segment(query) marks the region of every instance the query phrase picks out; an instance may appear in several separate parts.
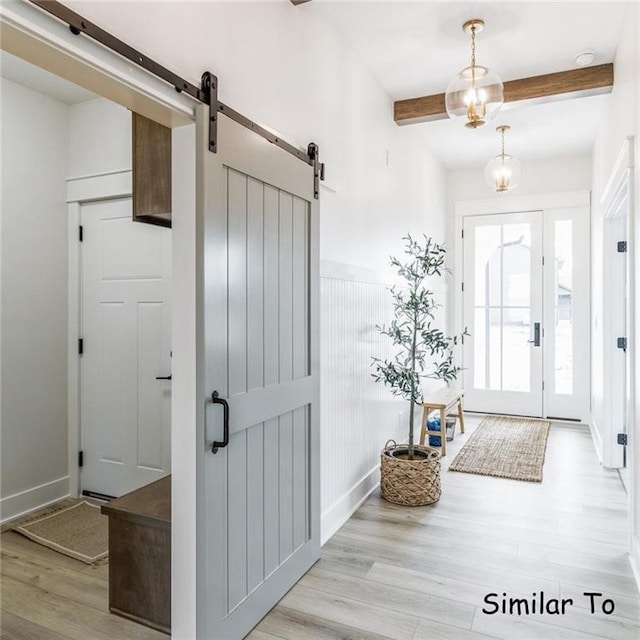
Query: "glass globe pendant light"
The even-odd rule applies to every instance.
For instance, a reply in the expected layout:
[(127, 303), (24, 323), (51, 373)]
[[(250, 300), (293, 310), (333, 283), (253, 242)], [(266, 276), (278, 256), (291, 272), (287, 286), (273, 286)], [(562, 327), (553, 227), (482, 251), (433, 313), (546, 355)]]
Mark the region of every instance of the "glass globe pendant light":
[(488, 184), (499, 193), (504, 193), (513, 189), (518, 185), (520, 178), (520, 164), (518, 160), (512, 156), (505, 153), (505, 132), (511, 129), (509, 125), (501, 125), (495, 129), (501, 134), (502, 138), (501, 154), (490, 160), (485, 169), (485, 178)]
[(465, 126), (474, 129), (485, 124), (489, 120), (500, 110), (504, 101), (503, 84), (499, 76), (494, 72), (483, 66), (476, 64), (476, 34), (482, 31), (485, 25), (484, 21), (480, 19), (473, 19), (464, 23), (462, 29), (471, 36), (471, 65), (461, 70), (449, 84), (445, 94), (445, 104), (448, 115), (452, 118), (462, 118), (466, 121)]

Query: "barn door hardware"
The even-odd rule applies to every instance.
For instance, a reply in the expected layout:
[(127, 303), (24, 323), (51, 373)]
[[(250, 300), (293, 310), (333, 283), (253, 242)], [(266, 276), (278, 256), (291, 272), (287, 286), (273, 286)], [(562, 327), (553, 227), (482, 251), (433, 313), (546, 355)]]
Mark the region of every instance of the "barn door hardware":
[(325, 167), (324, 163), (319, 162), (319, 146), (315, 143), (310, 143), (308, 146), (308, 155), (314, 167), (314, 198), (319, 199), (319, 182), (325, 180)]
[(132, 47), (65, 6), (56, 0), (28, 0), (33, 4), (44, 10), (69, 25), (71, 32), (76, 35), (85, 34), (106, 47), (173, 86), (177, 92), (183, 93), (200, 102), (210, 106), (209, 148), (214, 154), (217, 150), (217, 124), (218, 112), (223, 114), (301, 160), (314, 167), (314, 198), (319, 199), (319, 181), (324, 179), (324, 164), (319, 162), (318, 146), (312, 142), (305, 151), (293, 145), (219, 101), (217, 95), (217, 77), (209, 72), (205, 72), (201, 79), (201, 87), (197, 87)]
[(209, 104), (209, 151), (217, 153), (217, 126), (219, 114), (223, 114), (248, 129), (254, 132), (278, 147), (314, 167), (314, 198), (319, 199), (319, 182), (324, 180), (324, 163), (319, 163), (319, 146), (315, 143), (310, 143), (306, 152), (294, 146), (272, 132), (251, 120), (218, 100), (218, 81), (215, 75), (208, 71), (201, 76), (201, 89), (205, 104)]
[(201, 86), (204, 97), (204, 101), (209, 107), (209, 150), (213, 153), (217, 153), (217, 113), (218, 109), (217, 88), (217, 77), (207, 70), (203, 74), (201, 80)]
[(85, 34), (111, 50), (156, 76), (173, 86), (177, 92), (183, 92), (197, 100), (204, 101), (200, 88), (188, 82), (184, 79), (101, 28), (65, 6), (56, 0), (30, 0), (30, 2), (69, 25), (70, 31), (75, 35)]

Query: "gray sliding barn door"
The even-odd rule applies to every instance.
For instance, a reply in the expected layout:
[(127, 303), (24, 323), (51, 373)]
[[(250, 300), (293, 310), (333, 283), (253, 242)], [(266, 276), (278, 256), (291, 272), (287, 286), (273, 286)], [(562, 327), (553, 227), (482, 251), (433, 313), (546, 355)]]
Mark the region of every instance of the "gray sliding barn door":
[[(241, 640), (320, 556), (319, 452), (318, 293), (318, 206), (313, 197), (313, 168), (219, 113), (217, 153), (208, 151), (208, 110), (202, 107), (198, 112), (197, 185), (202, 260), (200, 327), (204, 433), (202, 447), (198, 454), (198, 552), (199, 556), (198, 639)], [(229, 444), (212, 454), (212, 441), (223, 441), (223, 407), (210, 399), (214, 391), (229, 404)]]

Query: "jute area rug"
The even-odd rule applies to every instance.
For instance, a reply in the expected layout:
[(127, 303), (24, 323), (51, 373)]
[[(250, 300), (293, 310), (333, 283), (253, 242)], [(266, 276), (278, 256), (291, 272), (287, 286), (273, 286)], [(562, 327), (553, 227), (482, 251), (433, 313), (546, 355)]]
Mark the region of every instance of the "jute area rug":
[(99, 506), (83, 500), (74, 504), (44, 514), (34, 516), (19, 524), (13, 526), (12, 530), (17, 532), (37, 543), (88, 564), (93, 564), (108, 556), (108, 517), (101, 514)]
[(487, 416), (482, 421), (450, 465), (448, 470), (534, 482), (542, 482), (546, 446), (550, 423), (544, 420), (498, 416)]

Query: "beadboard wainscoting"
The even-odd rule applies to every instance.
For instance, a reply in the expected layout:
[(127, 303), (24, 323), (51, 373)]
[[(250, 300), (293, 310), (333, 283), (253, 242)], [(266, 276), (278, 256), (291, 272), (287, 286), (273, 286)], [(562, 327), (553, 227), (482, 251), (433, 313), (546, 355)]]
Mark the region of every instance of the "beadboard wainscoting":
[(406, 440), (406, 402), (393, 397), (387, 388), (372, 379), (371, 356), (388, 357), (392, 352), (390, 343), (379, 334), (375, 326), (389, 321), (392, 316), (391, 298), (384, 278), (375, 272), (324, 261), (321, 265), (321, 334), (320, 341), (321, 363), (321, 451), (322, 505), (321, 536), (323, 544), (335, 533), (379, 483), (379, 457), (381, 449), (389, 438)]

